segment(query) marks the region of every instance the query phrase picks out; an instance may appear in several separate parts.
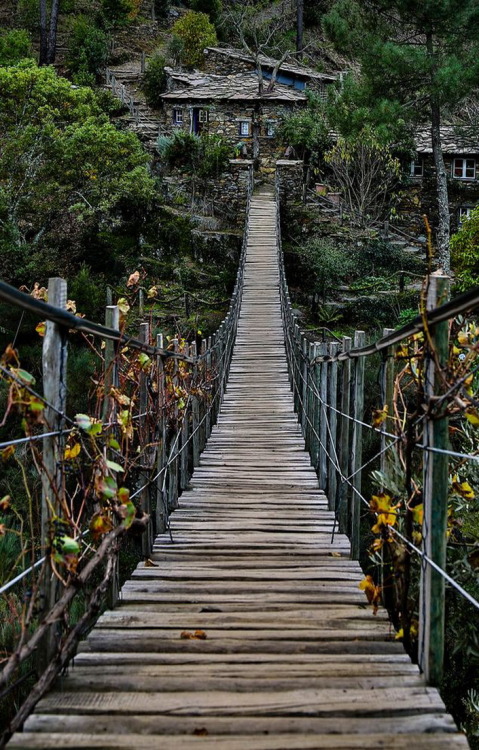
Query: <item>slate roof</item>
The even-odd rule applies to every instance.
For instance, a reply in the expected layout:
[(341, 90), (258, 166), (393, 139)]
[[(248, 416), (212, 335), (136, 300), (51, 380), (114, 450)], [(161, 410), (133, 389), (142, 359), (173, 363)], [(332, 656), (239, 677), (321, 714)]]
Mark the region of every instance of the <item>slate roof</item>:
[[(303, 65), (297, 62), (285, 62), (280, 65), (280, 70), (304, 78), (314, 79), (324, 81), (334, 81), (338, 79), (338, 75), (334, 74), (318, 72)], [(209, 50), (227, 57), (244, 61), (254, 63), (254, 59), (242, 50), (231, 48), (209, 47), (204, 50), (206, 56)], [(262, 66), (273, 69), (278, 61), (271, 57), (260, 55), (259, 58)]]
[[(479, 154), (479, 137), (476, 129), (469, 128), (457, 125), (458, 126), (442, 126), (441, 131), (442, 151), (446, 154)], [(425, 154), (432, 153), (432, 142), (430, 129), (421, 129), (416, 132), (414, 138), (417, 152)]]
[(272, 92), (267, 92), (267, 82), (265, 82), (263, 95), (258, 92), (258, 76), (254, 73), (240, 73), (227, 76), (212, 75), (204, 76), (203, 82), (194, 83), (186, 88), (165, 93), (160, 97), (165, 100), (182, 100), (209, 101), (215, 100), (228, 101), (279, 101), (293, 103), (307, 101), (304, 93), (286, 85), (276, 83)]

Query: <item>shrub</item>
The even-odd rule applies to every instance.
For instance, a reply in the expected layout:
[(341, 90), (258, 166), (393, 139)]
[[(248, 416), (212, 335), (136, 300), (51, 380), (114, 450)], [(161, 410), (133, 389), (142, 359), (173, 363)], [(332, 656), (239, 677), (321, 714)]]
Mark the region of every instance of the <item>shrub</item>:
[(24, 29), (14, 29), (10, 30), (0, 29), (0, 65), (10, 65), (18, 63), (22, 59), (32, 57), (31, 39), (29, 33)]
[(17, 20), (19, 25), (32, 32), (38, 31), (40, 19), (39, 6), (38, 0), (19, 0), (17, 7)]
[(79, 16), (75, 21), (72, 27), (70, 41), (70, 47), (67, 60), (68, 68), (75, 82), (79, 85), (92, 85), (105, 65), (108, 59), (109, 41), (108, 35), (102, 30), (96, 26), (85, 16)]
[(207, 15), (212, 23), (216, 26), (218, 24), (222, 9), (222, 4), (221, 0), (191, 0), (190, 6), (193, 11), (203, 13)]
[(169, 167), (175, 167), (180, 169), (193, 170), (196, 163), (200, 145), (200, 138), (193, 134), (183, 131), (177, 131), (170, 137), (163, 137), (158, 139), (157, 146), (158, 151)]
[(168, 166), (192, 172), (202, 179), (217, 177), (225, 168), (231, 155), (231, 148), (221, 136), (204, 134), (199, 136), (183, 131), (177, 131), (170, 137), (163, 137), (158, 139), (157, 148)]
[(148, 66), (142, 78), (141, 84), (141, 88), (145, 95), (148, 106), (156, 107), (161, 104), (161, 100), (160, 95), (166, 90), (166, 74), (164, 69), (166, 64), (165, 58), (159, 54), (155, 54), (149, 61)]
[(459, 231), (451, 237), (451, 256), (453, 268), (456, 274), (456, 280), (459, 291), (465, 291), (479, 283), (479, 209), (475, 208), (471, 213), (470, 217), (464, 220)]
[(124, 25), (135, 19), (139, 12), (141, 4), (141, 0), (102, 0), (102, 7), (106, 22), (115, 26)]
[(216, 31), (206, 14), (189, 11), (184, 15), (173, 25), (172, 30), (173, 37), (179, 38), (183, 44), (183, 49), (181, 61), (187, 67), (201, 66), (204, 60), (203, 51), (206, 47), (215, 45), (217, 41)]

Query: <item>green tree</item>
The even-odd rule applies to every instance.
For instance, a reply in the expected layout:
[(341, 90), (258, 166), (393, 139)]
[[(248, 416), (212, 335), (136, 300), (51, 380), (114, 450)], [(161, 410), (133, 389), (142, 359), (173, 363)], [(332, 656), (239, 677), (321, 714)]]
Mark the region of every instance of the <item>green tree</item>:
[(161, 102), (161, 95), (166, 89), (166, 84), (167, 78), (165, 70), (166, 60), (161, 54), (155, 54), (149, 60), (147, 69), (143, 75), (141, 82), (141, 88), (145, 95), (148, 105), (154, 107), (160, 106)]
[(201, 67), (203, 60), (203, 50), (207, 47), (217, 45), (217, 38), (215, 29), (205, 13), (200, 13), (192, 11), (187, 11), (173, 26), (171, 30), (173, 37), (181, 40), (182, 46), (182, 56), (181, 61), (187, 67)]
[(75, 20), (72, 26), (67, 57), (67, 63), (69, 71), (73, 76), (74, 82), (83, 85), (91, 85), (95, 82), (108, 59), (109, 45), (109, 39), (107, 34), (87, 17), (80, 14)]
[(379, 143), (373, 131), (365, 129), (356, 137), (348, 139), (340, 137), (332, 148), (325, 156), (325, 160), (333, 172), (334, 179), (341, 192), (344, 203), (348, 210), (357, 217), (362, 225), (381, 218), (386, 207), (391, 189), (400, 177), (400, 161), (394, 158), (389, 147)]
[(338, 0), (324, 20), (324, 26), (337, 47), (357, 58), (361, 64), (361, 101), (371, 104), (379, 117), (398, 110), (413, 124), (428, 123), (430, 127), (437, 179), (438, 224), (437, 229), (437, 250), (438, 264), (447, 272), (450, 266), (450, 223), (447, 178), (441, 146), (441, 124), (444, 111), (453, 109), (476, 85), (479, 68), (479, 6), (476, 0), (424, 0), (368, 0), (362, 3), (355, 0)]
[(22, 63), (14, 67), (0, 68), (0, 141), (3, 145), (0, 170), (0, 276), (18, 279), (41, 269), (56, 272), (81, 257), (84, 237), (93, 235), (113, 222), (121, 226), (123, 205), (138, 206), (151, 200), (154, 194), (154, 184), (147, 170), (148, 157), (134, 134), (117, 130), (102, 111), (95, 94), (90, 88), (74, 87), (50, 67), (40, 68), (32, 63)]
[(451, 251), (452, 259), (456, 275), (456, 281), (460, 290), (464, 291), (474, 286), (479, 285), (479, 207), (472, 211), (470, 216), (464, 220), (458, 232), (451, 237)]
[(277, 136), (284, 145), (293, 147), (298, 158), (302, 159), (307, 163), (316, 168), (320, 166), (323, 155), (331, 146), (331, 141), (325, 107), (323, 102), (311, 92), (307, 92), (308, 98), (308, 104), (306, 108), (287, 115), (283, 118)]
[(32, 57), (31, 39), (29, 33), (23, 29), (16, 29), (12, 30), (0, 29), (0, 65), (10, 65), (15, 64), (24, 58), (28, 58)]
[(223, 9), (221, 0), (191, 0), (190, 6), (193, 11), (207, 14), (213, 25), (217, 26)]

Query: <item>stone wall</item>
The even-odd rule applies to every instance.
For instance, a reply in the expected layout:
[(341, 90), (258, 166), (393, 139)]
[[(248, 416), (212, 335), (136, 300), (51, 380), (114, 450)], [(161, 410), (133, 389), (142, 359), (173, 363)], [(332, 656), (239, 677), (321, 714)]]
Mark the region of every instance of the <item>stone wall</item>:
[[(407, 218), (408, 228), (412, 233), (423, 234), (425, 230), (423, 216), (426, 215), (433, 226), (437, 225), (438, 220), (436, 170), (432, 154), (425, 154), (423, 158), (423, 177), (411, 177), (409, 187), (404, 191), (402, 199), (398, 209), (402, 218)], [(444, 158), (448, 182), (449, 204), (451, 215), (451, 231), (456, 232), (459, 226), (460, 208), (473, 207), (479, 204), (479, 179), (469, 180), (453, 178), (452, 174), (454, 155), (445, 154)], [(476, 160), (476, 172), (479, 176), (479, 159), (473, 155), (469, 156), (460, 154), (457, 158), (470, 158)]]
[[(217, 180), (207, 180), (200, 185), (192, 180), (191, 176), (174, 169), (168, 176), (163, 177), (164, 194), (167, 200), (175, 202), (180, 206), (183, 201), (188, 211), (200, 209), (220, 219), (223, 226), (243, 228), (246, 216), (248, 201), (253, 189), (253, 164), (252, 160), (234, 159), (230, 161), (228, 170), (221, 174)], [(192, 207), (192, 195), (193, 191), (195, 196), (194, 204)]]
[(281, 203), (287, 200), (293, 202), (301, 202), (303, 197), (304, 163), (301, 161), (291, 160), (278, 160), (276, 163), (276, 185), (278, 190)]
[(224, 54), (220, 54), (209, 49), (210, 50), (204, 52), (204, 63), (201, 69), (208, 73), (220, 75), (230, 75), (236, 73), (253, 71), (255, 68), (253, 61), (245, 61), (237, 58), (229, 57)]
[[(178, 100), (178, 102), (165, 101), (164, 110), (164, 123), (166, 127), (178, 128), (190, 132), (192, 126), (193, 108), (207, 109), (208, 113), (208, 122), (200, 125), (200, 132), (219, 135), (225, 138), (234, 148), (242, 144), (241, 156), (248, 159), (260, 158), (267, 169), (274, 169), (274, 162), (284, 154), (284, 146), (279, 143), (275, 133), (283, 116), (294, 111), (298, 104), (289, 105), (278, 102), (257, 103), (243, 102), (229, 102), (206, 105), (199, 102)], [(246, 121), (250, 123), (250, 136), (240, 135), (240, 121)], [(174, 110), (181, 110), (183, 118), (182, 125), (174, 125)], [(268, 127), (273, 127), (273, 135), (268, 135)]]

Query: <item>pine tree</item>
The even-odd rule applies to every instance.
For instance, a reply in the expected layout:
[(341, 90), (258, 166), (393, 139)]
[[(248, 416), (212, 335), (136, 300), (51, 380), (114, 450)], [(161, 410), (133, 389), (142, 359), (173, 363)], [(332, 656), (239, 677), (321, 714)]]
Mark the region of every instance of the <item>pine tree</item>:
[(437, 180), (438, 225), (436, 238), (438, 263), (447, 273), (450, 269), (450, 224), (447, 177), (441, 146), (441, 125), (445, 115), (451, 113), (461, 100), (476, 87), (479, 68), (479, 4), (475, 0), (338, 0), (324, 20), (325, 29), (338, 48), (359, 60), (361, 64), (361, 97), (377, 112), (397, 111), (399, 104), (403, 115), (414, 125), (426, 123), (430, 128)]

